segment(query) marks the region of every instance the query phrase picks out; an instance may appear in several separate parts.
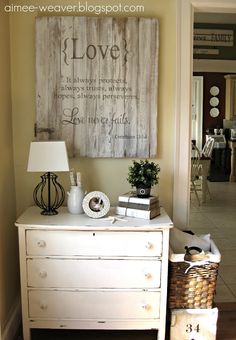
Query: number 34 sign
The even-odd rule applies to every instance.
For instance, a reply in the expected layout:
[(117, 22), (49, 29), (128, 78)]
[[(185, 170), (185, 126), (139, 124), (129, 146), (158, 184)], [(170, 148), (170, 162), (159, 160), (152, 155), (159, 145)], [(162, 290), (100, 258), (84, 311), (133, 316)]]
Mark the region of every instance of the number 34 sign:
[(217, 325), (218, 313), (217, 307), (212, 309), (194, 309), (176, 310), (172, 310), (171, 315), (171, 321), (170, 340), (200, 340), (204, 339), (211, 340), (215, 340), (216, 338)]
[(187, 324), (186, 327), (186, 333), (192, 333), (194, 332), (199, 333), (200, 331), (200, 326), (198, 323), (197, 325)]

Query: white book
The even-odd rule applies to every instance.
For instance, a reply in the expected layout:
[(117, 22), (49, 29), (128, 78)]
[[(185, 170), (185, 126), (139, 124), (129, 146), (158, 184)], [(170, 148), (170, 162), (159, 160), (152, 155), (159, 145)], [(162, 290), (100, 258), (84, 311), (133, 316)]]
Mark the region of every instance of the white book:
[(119, 201), (119, 206), (122, 207), (134, 209), (145, 210), (154, 210), (159, 208), (159, 201), (153, 202), (153, 203), (149, 205), (147, 204), (137, 203), (129, 202), (125, 202)]
[(151, 219), (159, 215), (160, 215), (160, 208), (159, 208), (152, 210), (142, 210), (129, 208), (117, 206), (116, 209), (116, 214), (124, 216), (134, 217), (139, 218), (147, 219)]
[(123, 194), (118, 197), (119, 202), (126, 202), (142, 204), (149, 205), (153, 204), (153, 203), (158, 201), (160, 199), (156, 196), (151, 196), (146, 198), (142, 198), (138, 197), (137, 196), (135, 192), (130, 192)]

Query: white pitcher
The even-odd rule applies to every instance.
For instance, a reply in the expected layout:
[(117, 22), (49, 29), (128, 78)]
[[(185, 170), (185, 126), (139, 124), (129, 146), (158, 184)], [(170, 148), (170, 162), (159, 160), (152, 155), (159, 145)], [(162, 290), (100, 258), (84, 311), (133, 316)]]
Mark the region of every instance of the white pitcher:
[(84, 212), (83, 209), (82, 204), (84, 196), (84, 193), (81, 187), (82, 186), (71, 186), (70, 192), (67, 192), (68, 196), (67, 205), (69, 212), (73, 214), (81, 214)]

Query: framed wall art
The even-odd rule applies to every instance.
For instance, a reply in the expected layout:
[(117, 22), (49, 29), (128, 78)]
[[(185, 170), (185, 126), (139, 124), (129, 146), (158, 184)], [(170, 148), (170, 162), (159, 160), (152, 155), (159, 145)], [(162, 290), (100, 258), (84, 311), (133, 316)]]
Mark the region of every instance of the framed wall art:
[(58, 16), (56, 17), (37, 17), (36, 22), (36, 126), (37, 140), (57, 139), (66, 141), (70, 156), (105, 157), (155, 157), (157, 150), (157, 102), (159, 31), (158, 19), (152, 18), (142, 18), (132, 17), (126, 18), (96, 17)]

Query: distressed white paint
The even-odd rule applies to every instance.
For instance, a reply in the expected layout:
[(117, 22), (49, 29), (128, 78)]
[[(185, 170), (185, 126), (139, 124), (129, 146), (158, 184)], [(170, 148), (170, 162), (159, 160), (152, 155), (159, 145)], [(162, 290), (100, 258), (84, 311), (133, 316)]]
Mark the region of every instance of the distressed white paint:
[(76, 155), (94, 157), (155, 157), (157, 150), (157, 90), (159, 39), (159, 29), (158, 20), (153, 18), (71, 17), (38, 17), (36, 21), (36, 69), (37, 127), (55, 129), (52, 134), (42, 133), (38, 134), (38, 139), (66, 139), (70, 155)]
[[(139, 255), (144, 256), (161, 256), (162, 233), (157, 232), (153, 233), (147, 232), (142, 234), (134, 233), (116, 232), (116, 243), (113, 239), (114, 235), (101, 231), (97, 236), (92, 234), (91, 232), (84, 232), (72, 231), (69, 233), (62, 231), (54, 230), (56, 231), (30, 230), (26, 231), (27, 247), (27, 253), (30, 255), (40, 256), (45, 255), (56, 255), (59, 253), (66, 256), (71, 256), (79, 250), (81, 255), (95, 255), (107, 256), (110, 255), (117, 256), (124, 253), (130, 256), (135, 256)], [(152, 245), (151, 249), (146, 248), (150, 237), (152, 237)], [(104, 240), (108, 244), (104, 250)], [(130, 245), (133, 242), (134, 244), (131, 248)], [(71, 246), (68, 248), (68, 243)]]
[[(142, 261), (130, 259), (128, 261), (124, 261), (121, 259), (81, 259), (73, 258), (75, 259), (35, 258), (29, 258), (27, 262), (28, 282), (30, 287), (39, 287), (43, 288), (51, 287), (58, 288), (67, 287), (84, 289), (101, 288), (123, 288), (124, 286), (127, 288), (131, 288), (135, 287), (140, 289), (145, 288), (160, 288), (160, 274), (161, 262), (154, 260), (144, 260)], [(61, 276), (61, 268), (63, 268), (64, 273)], [(91, 273), (93, 273), (93, 278), (91, 281)], [(123, 275), (119, 275), (122, 271)]]
[(38, 290), (29, 290), (29, 318), (45, 319), (78, 319), (80, 320), (85, 319), (108, 320), (117, 319), (115, 320), (132, 318), (133, 319), (159, 319), (160, 309), (160, 292), (156, 291), (143, 292), (143, 291), (111, 291), (108, 290), (104, 291), (84, 291), (78, 292), (66, 290), (62, 291), (48, 290)]
[(61, 208), (58, 215), (52, 216), (42, 216), (36, 207), (30, 207), (17, 221), (19, 238), (21, 281), (22, 308), (24, 340), (31, 340), (30, 328), (105, 329), (158, 329), (158, 340), (165, 340), (168, 260), (169, 246), (169, 231), (173, 224), (162, 208), (161, 215), (151, 220), (145, 220), (128, 217), (123, 221), (116, 221), (113, 225), (106, 219), (92, 219), (84, 215), (69, 214), (65, 207)]

